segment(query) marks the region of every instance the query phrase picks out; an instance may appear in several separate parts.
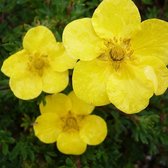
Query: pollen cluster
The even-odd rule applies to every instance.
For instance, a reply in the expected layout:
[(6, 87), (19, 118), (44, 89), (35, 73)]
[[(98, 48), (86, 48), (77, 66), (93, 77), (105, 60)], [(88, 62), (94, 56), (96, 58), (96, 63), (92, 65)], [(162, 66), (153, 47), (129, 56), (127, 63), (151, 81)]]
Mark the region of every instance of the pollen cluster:
[(118, 38), (120, 39), (114, 38), (112, 39), (114, 40), (111, 40), (105, 41), (105, 44), (107, 48), (106, 49), (106, 55), (107, 59), (112, 65), (115, 70), (118, 70), (121, 64), (121, 63), (125, 62), (125, 61), (130, 59), (132, 54), (133, 54), (133, 50), (131, 48), (130, 39), (124, 39)]
[(49, 56), (42, 54), (36, 53), (32, 55), (29, 55), (29, 59), (28, 66), (29, 71), (31, 71), (40, 76), (42, 76), (44, 69), (44, 68), (48, 66), (48, 62), (47, 57)]
[(62, 119), (64, 122), (63, 130), (65, 131), (78, 130), (79, 130), (78, 122), (77, 121), (77, 117), (76, 117), (70, 113), (69, 112), (69, 116), (68, 114), (65, 118)]

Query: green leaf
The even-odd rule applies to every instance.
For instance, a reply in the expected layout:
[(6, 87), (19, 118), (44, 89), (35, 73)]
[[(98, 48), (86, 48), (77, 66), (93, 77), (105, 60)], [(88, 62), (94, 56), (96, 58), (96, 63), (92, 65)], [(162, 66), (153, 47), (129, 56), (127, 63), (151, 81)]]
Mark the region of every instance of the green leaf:
[(8, 146), (6, 143), (3, 143), (2, 146), (2, 153), (5, 155), (7, 155), (9, 151)]

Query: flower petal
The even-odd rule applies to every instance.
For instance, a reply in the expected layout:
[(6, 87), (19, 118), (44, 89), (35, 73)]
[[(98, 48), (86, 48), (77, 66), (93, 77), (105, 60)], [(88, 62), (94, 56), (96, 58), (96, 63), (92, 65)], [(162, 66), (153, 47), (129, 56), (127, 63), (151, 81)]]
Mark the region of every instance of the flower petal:
[(46, 68), (44, 71), (42, 78), (43, 84), (43, 91), (47, 92), (48, 93), (57, 93), (63, 90), (67, 87), (69, 78), (68, 77), (68, 71), (60, 72), (53, 71), (51, 68)]
[(55, 114), (51, 113), (45, 113), (41, 115), (36, 119), (36, 120), (33, 126), (35, 134), (42, 142), (47, 143), (52, 143), (56, 142), (58, 136), (61, 132), (62, 130), (63, 124), (59, 117)]
[(140, 68), (132, 65), (126, 64), (127, 65), (123, 65), (123, 69), (121, 69), (117, 72), (112, 75), (111, 76), (107, 84), (107, 92), (110, 100), (112, 104), (113, 104), (120, 110), (126, 113), (130, 114), (139, 112), (145, 108), (146, 108), (149, 102), (150, 97), (153, 95), (154, 89), (151, 80), (147, 79), (146, 75), (144, 72), (144, 68)]
[(162, 94), (167, 90), (168, 86), (168, 69), (162, 64), (161, 66), (160, 64), (160, 69), (157, 69), (157, 67), (154, 67), (155, 72), (158, 80), (158, 87), (156, 91), (155, 92), (156, 95), (160, 95)]
[(85, 152), (86, 148), (87, 148), (87, 144), (85, 142), (84, 143), (80, 137), (78, 132), (74, 131), (72, 132), (62, 132), (58, 137), (57, 142), (57, 146), (60, 152), (64, 153), (65, 154), (79, 155)]
[(139, 28), (140, 22), (141, 20), (139, 12), (137, 8), (133, 2), (131, 1), (133, 0), (103, 0), (97, 8), (94, 13), (92, 19), (92, 23), (95, 30), (98, 35), (102, 38), (109, 39), (115, 37), (130, 38), (131, 33), (136, 29)]
[(105, 105), (109, 103), (109, 100), (106, 91), (106, 83), (110, 74), (111, 74), (110, 71), (109, 65), (105, 62), (97, 60), (92, 60), (94, 61), (83, 62), (85, 61), (79, 61), (76, 65), (74, 69), (72, 81), (73, 81), (73, 88), (76, 95), (82, 100), (90, 104), (97, 106)]
[(4, 74), (8, 76), (12, 76), (13, 73), (19, 73), (23, 71), (27, 68), (28, 58), (28, 57), (25, 50), (22, 50), (12, 55), (6, 59), (3, 63), (1, 70)]
[(80, 132), (80, 136), (83, 141), (90, 145), (96, 145), (101, 143), (105, 138), (107, 134), (107, 127), (106, 123), (101, 117), (94, 115), (88, 115), (90, 116), (86, 116), (83, 120), (81, 124)]
[(24, 37), (23, 41), (23, 45), (24, 49), (25, 49), (31, 52), (31, 53), (37, 51), (41, 51), (41, 53), (46, 53), (46, 50), (50, 49), (51, 47), (52, 49), (52, 45), (56, 43), (56, 40), (53, 34), (47, 27), (43, 26), (38, 26), (33, 28), (32, 28), (28, 30), (28, 31)]
[[(156, 57), (149, 56), (147, 57), (140, 57), (139, 60), (140, 60), (139, 65), (146, 67), (146, 75), (153, 83), (155, 90), (154, 90), (156, 95), (160, 95), (164, 93), (166, 90), (168, 86), (168, 70), (164, 63), (158, 58)], [(150, 72), (152, 71), (149, 69), (149, 67), (152, 68), (153, 72), (151, 72), (155, 74), (152, 75)]]
[(42, 90), (42, 83), (41, 78), (37, 75), (27, 71), (20, 71), (20, 75), (17, 71), (18, 74), (15, 73), (10, 79), (10, 87), (16, 97), (21, 98), (19, 99), (27, 100), (35, 98), (40, 95), (40, 94)]
[(72, 57), (76, 59), (87, 60), (91, 60), (99, 56), (102, 52), (102, 48), (104, 47), (104, 43), (95, 33), (91, 23), (91, 19), (89, 18), (82, 18), (84, 19), (79, 19), (72, 22), (67, 25), (64, 30), (63, 35), (63, 42), (68, 54)]
[(65, 70), (72, 69), (74, 67), (77, 61), (77, 60), (72, 58), (68, 56), (62, 43), (57, 43), (56, 45), (52, 47), (52, 49), (48, 51), (49, 57), (49, 61), (51, 66), (53, 70), (60, 72), (67, 71)]
[(78, 115), (87, 115), (91, 113), (94, 109), (94, 106), (91, 105), (86, 103), (86, 102), (83, 101), (78, 98), (73, 91), (67, 96), (71, 99), (72, 105), (72, 107), (71, 112)]
[(46, 104), (40, 103), (40, 111), (42, 114), (45, 113), (55, 113), (60, 116), (65, 115), (71, 110), (72, 106), (71, 102), (68, 96), (61, 93), (56, 93), (58, 94), (49, 95), (45, 97), (45, 100)]
[(134, 54), (140, 56), (138, 57), (147, 56), (155, 56), (159, 58), (167, 65), (168, 63), (168, 23), (164, 21), (157, 19), (149, 19), (141, 23), (141, 30), (139, 31), (133, 36), (131, 41), (133, 49), (134, 49)]

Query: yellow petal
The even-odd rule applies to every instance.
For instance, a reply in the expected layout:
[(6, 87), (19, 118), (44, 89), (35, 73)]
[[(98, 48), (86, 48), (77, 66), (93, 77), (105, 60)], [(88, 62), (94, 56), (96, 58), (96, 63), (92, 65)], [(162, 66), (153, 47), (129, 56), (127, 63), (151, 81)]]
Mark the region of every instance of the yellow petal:
[(110, 74), (111, 74), (110, 71), (109, 65), (105, 62), (97, 60), (92, 60), (94, 61), (83, 62), (85, 61), (79, 61), (76, 65), (74, 69), (73, 76), (72, 81), (73, 79), (73, 88), (76, 95), (82, 100), (90, 104), (97, 106), (105, 105), (109, 103), (109, 100), (106, 91), (106, 84)]
[(48, 93), (56, 93), (60, 92), (66, 88), (67, 87), (69, 78), (68, 77), (68, 71), (60, 72), (53, 71), (51, 68), (46, 68), (44, 71), (42, 78), (43, 86), (43, 91), (47, 92)]
[(86, 143), (90, 145), (96, 145), (101, 143), (105, 138), (107, 134), (107, 128), (106, 123), (101, 117), (94, 115), (90, 115), (86, 117), (85, 117), (82, 122), (81, 125), (80, 132), (80, 136), (82, 140)]
[(56, 45), (52, 47), (50, 51), (47, 53), (49, 53), (49, 57), (50, 65), (51, 65), (53, 70), (60, 72), (67, 71), (65, 70), (72, 69), (74, 67), (77, 61), (77, 60), (72, 58), (68, 56), (62, 43), (57, 43)]
[(72, 104), (72, 108), (71, 111), (73, 114), (82, 115), (87, 115), (91, 113), (94, 109), (94, 106), (93, 106), (89, 104), (88, 104), (77, 97), (73, 91), (67, 96), (71, 99)]
[[(168, 86), (168, 70), (164, 63), (158, 58), (156, 57), (147, 56), (149, 57), (143, 57), (139, 58), (140, 60), (139, 64), (142, 66), (146, 67), (146, 75), (153, 83), (155, 90), (154, 90), (156, 95), (159, 95), (163, 94), (166, 90)], [(151, 69), (150, 71), (151, 67), (153, 69), (153, 73), (151, 75)], [(149, 68), (150, 65), (150, 70)]]
[(155, 92), (156, 95), (161, 95), (162, 94), (167, 90), (168, 86), (168, 69), (165, 67), (167, 66), (161, 65), (160, 69), (153, 68), (155, 69), (156, 76), (157, 74), (158, 82), (158, 87), (156, 91)]
[(33, 126), (35, 134), (42, 142), (47, 143), (51, 143), (56, 142), (58, 136), (61, 132), (62, 130), (63, 124), (59, 117), (55, 114), (51, 113), (45, 113), (41, 115), (36, 119), (36, 120)]
[(56, 43), (56, 40), (53, 34), (47, 27), (43, 26), (38, 26), (33, 28), (32, 28), (29, 30), (28, 31), (24, 37), (23, 41), (23, 45), (24, 49), (25, 49), (31, 52), (31, 53), (37, 51), (41, 51), (42, 53), (46, 53), (47, 50), (53, 47), (51, 46)]
[(4, 74), (8, 76), (12, 76), (13, 73), (17, 74), (18, 73), (19, 73), (23, 71), (27, 68), (28, 58), (28, 57), (25, 50), (22, 50), (12, 55), (6, 59), (3, 63), (1, 70)]
[(38, 75), (30, 73), (31, 72), (25, 71), (20, 71), (20, 74), (14, 74), (10, 79), (10, 87), (13, 92), (15, 96), (21, 99), (26, 100), (35, 98), (40, 95), (40, 94), (42, 90), (42, 83), (41, 79)]
[(162, 60), (167, 66), (168, 62), (168, 23), (164, 21), (157, 19), (149, 19), (141, 23), (141, 30), (139, 31), (133, 36), (131, 41), (133, 49), (134, 49), (134, 54), (140, 56), (138, 57), (147, 56), (155, 56)]
[(63, 42), (68, 54), (72, 57), (76, 59), (87, 60), (91, 60), (97, 57), (102, 53), (102, 49), (104, 46), (103, 40), (100, 39), (95, 33), (91, 23), (91, 19), (87, 18), (82, 18), (84, 19), (79, 19), (72, 22), (67, 25), (64, 30), (63, 35)]
[(59, 93), (55, 94), (46, 96), (45, 101), (46, 102), (44, 105), (42, 101), (40, 104), (40, 111), (42, 114), (45, 113), (55, 113), (60, 116), (65, 115), (71, 110), (72, 106), (71, 102), (68, 96), (61, 93)]
[(154, 90), (152, 83), (149, 79), (148, 80), (144, 71), (144, 68), (139, 68), (135, 66), (127, 64), (128, 65), (123, 65), (123, 69), (121, 69), (117, 72), (112, 75), (111, 76), (107, 84), (107, 92), (110, 100), (112, 104), (113, 104), (120, 110), (126, 113), (130, 114), (139, 112), (147, 107), (150, 98), (153, 94)]
[(73, 132), (62, 132), (58, 137), (57, 142), (57, 146), (60, 152), (64, 153), (65, 154), (79, 155), (85, 152), (87, 145), (85, 142), (83, 142), (79, 135), (79, 133), (75, 131), (71, 131)]
[(138, 9), (132, 1), (133, 0), (103, 0), (97, 8), (94, 13), (92, 18), (92, 22), (94, 29), (98, 35), (102, 38), (109, 39), (115, 37), (124, 37), (129, 38), (131, 34), (135, 29), (139, 28), (140, 22), (141, 20)]
[(144, 68), (144, 72), (147, 78), (147, 79), (151, 80), (151, 81), (153, 84), (153, 89), (155, 93), (158, 88), (158, 80), (155, 72), (152, 66), (147, 65), (143, 65), (146, 66)]

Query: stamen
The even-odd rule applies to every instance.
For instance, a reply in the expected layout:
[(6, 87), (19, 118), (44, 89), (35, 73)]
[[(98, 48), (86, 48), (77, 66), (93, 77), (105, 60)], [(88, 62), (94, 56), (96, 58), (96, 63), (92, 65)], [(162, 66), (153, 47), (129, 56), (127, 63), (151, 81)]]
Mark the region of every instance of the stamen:
[(33, 61), (33, 66), (34, 64), (35, 69), (39, 70), (42, 69), (45, 64), (44, 60), (42, 58), (38, 58)]
[(123, 60), (125, 55), (125, 51), (121, 48), (117, 46), (118, 47), (114, 46), (110, 51), (109, 53), (110, 57), (112, 60), (113, 61), (122, 61)]
[(73, 117), (72, 114), (70, 114), (65, 118), (63, 120), (65, 124), (63, 128), (64, 131), (77, 130), (79, 130), (78, 121), (77, 123), (77, 119), (74, 115)]
[(44, 54), (34, 53), (35, 54), (30, 54), (29, 57), (29, 61), (27, 65), (28, 65), (28, 67), (29, 71), (33, 72), (38, 75), (41, 76), (42, 76), (44, 69), (44, 67), (48, 66), (48, 60), (47, 58), (48, 56)]
[(99, 59), (103, 61), (107, 61), (112, 65), (115, 70), (119, 69), (121, 64), (126, 61), (131, 59), (131, 55), (133, 54), (133, 50), (131, 48), (130, 39), (126, 39), (118, 38), (114, 37), (113, 39), (109, 39), (104, 41), (106, 48), (98, 58)]

